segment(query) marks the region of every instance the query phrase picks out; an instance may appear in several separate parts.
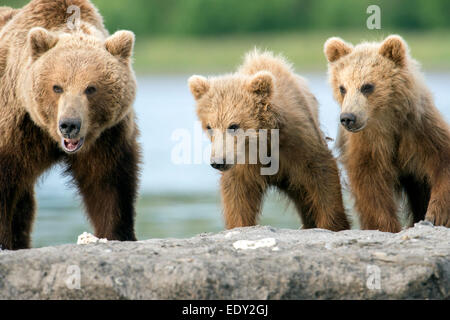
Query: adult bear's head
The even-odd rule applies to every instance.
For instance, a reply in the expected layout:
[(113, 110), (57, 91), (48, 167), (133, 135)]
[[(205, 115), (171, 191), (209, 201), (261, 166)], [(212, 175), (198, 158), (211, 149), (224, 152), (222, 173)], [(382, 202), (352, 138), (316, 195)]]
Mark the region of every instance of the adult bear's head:
[(103, 131), (116, 125), (131, 111), (136, 91), (136, 83), (134, 74), (131, 67), (131, 59), (135, 38), (133, 33), (128, 31), (119, 31), (105, 40), (82, 32), (56, 34), (42, 28), (33, 28), (28, 35), (28, 46), (29, 62), (22, 89), (27, 110), (36, 124), (48, 132), (52, 138), (56, 140), (64, 151), (69, 154), (80, 151), (84, 144), (86, 150), (93, 144)]

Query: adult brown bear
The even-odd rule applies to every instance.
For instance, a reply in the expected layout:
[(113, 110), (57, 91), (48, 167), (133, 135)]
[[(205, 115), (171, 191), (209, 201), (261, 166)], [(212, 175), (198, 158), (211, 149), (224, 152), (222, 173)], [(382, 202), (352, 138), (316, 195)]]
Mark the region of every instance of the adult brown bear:
[[(103, 25), (102, 17), (88, 0), (34, 0), (20, 10), (1, 9), (0, 42), (0, 244), (3, 248), (14, 249), (30, 247), (30, 236), (35, 210), (34, 185), (39, 176), (57, 162), (64, 162), (78, 187), (97, 236), (115, 240), (135, 240), (134, 221), (138, 178), (139, 146), (136, 140), (138, 132), (132, 105), (135, 97), (136, 83), (130, 60), (134, 43), (134, 33), (121, 30), (110, 37)], [(78, 22), (70, 19), (77, 10), (80, 14)]]

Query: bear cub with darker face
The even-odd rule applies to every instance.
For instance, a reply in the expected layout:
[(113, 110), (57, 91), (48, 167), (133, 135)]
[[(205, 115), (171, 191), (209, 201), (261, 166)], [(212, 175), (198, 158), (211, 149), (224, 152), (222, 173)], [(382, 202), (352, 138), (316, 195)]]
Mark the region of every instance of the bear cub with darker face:
[(397, 216), (396, 194), (403, 191), (407, 196), (412, 224), (424, 219), (431, 221), (436, 225), (450, 227), (450, 128), (434, 104), (433, 98), (424, 82), (417, 63), (411, 58), (406, 42), (399, 36), (393, 34), (380, 43), (362, 43), (355, 47), (339, 38), (330, 38), (325, 44), (325, 54), (329, 62), (329, 76), (335, 98), (341, 106), (341, 123), (339, 147), (344, 165), (348, 173), (349, 180), (363, 229), (373, 229), (388, 232), (398, 232), (402, 229)]
[[(201, 76), (192, 76), (189, 80), (190, 89), (197, 103), (197, 114), (204, 128), (210, 136), (212, 145), (211, 165), (222, 172), (221, 189), (226, 227), (232, 228), (256, 225), (264, 196), (269, 187), (274, 186), (286, 194), (294, 203), (302, 219), (304, 228), (322, 228), (336, 231), (348, 229), (349, 225), (342, 202), (340, 179), (336, 162), (328, 148), (319, 126), (317, 101), (308, 88), (304, 79), (294, 73), (291, 67), (284, 59), (267, 52), (254, 51), (247, 55), (244, 63), (236, 73), (217, 77), (206, 78)], [(254, 162), (249, 161), (252, 155), (251, 141), (267, 142), (266, 150), (270, 150), (271, 163), (267, 164), (254, 157)], [(235, 161), (241, 154), (245, 150), (244, 161)], [(277, 132), (278, 136), (272, 135), (269, 131)], [(279, 146), (273, 151), (274, 144)]]

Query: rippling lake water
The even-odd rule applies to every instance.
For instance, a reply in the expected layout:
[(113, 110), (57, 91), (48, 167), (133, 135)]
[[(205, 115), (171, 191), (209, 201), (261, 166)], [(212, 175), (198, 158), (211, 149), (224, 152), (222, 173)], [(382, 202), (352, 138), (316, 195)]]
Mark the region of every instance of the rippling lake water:
[[(219, 191), (219, 174), (207, 164), (176, 165), (171, 162), (172, 149), (177, 143), (170, 138), (176, 129), (185, 129), (193, 132), (196, 119), (194, 104), (186, 83), (188, 76), (152, 76), (139, 78), (138, 94), (135, 107), (141, 132), (140, 140), (143, 147), (144, 163), (142, 173), (140, 193), (137, 209), (136, 231), (139, 239), (175, 237), (186, 237), (205, 232), (215, 232), (223, 229)], [(37, 247), (76, 242), (77, 236), (84, 231), (93, 232), (83, 211), (81, 200), (74, 188), (70, 186), (70, 180), (61, 176), (61, 167), (56, 167), (41, 179), (37, 187), (38, 211), (33, 234), (33, 246)], [(338, 125), (339, 108), (332, 98), (325, 74), (307, 74), (311, 89), (320, 102), (320, 119), (323, 131), (329, 136), (335, 138)], [(301, 222), (289, 202), (274, 192), (271, 192), (265, 202), (261, 224), (287, 228), (298, 228)], [(436, 104), (450, 123), (450, 74), (432, 73), (425, 76), (434, 95)], [(204, 148), (209, 144), (205, 140)], [(347, 200), (347, 207), (352, 202)]]

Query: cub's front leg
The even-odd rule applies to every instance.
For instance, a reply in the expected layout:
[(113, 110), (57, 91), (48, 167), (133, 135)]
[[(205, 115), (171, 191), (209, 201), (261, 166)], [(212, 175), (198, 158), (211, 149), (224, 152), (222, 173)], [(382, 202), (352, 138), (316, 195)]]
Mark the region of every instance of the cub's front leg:
[(249, 175), (239, 171), (240, 168), (234, 168), (224, 173), (221, 179), (221, 188), (222, 200), (224, 208), (224, 215), (226, 228), (231, 229), (239, 227), (256, 226), (258, 216), (260, 212), (262, 201), (266, 188), (264, 183), (260, 181), (252, 179)]
[(432, 186), (430, 199), (428, 207), (426, 214), (425, 219), (432, 222), (435, 226), (441, 226), (450, 227), (450, 166), (448, 169), (444, 170), (437, 175), (436, 180)]
[(105, 132), (89, 150), (76, 155), (69, 160), (70, 167), (80, 192), (82, 194), (87, 213), (94, 227), (95, 235), (100, 238), (105, 238), (109, 240), (132, 241), (136, 240), (134, 228), (135, 212), (135, 204), (137, 196), (138, 180), (139, 148), (135, 138), (127, 139), (121, 131), (116, 128)]
[(347, 168), (352, 191), (355, 197), (355, 202), (356, 208), (360, 216), (361, 229), (378, 230), (385, 232), (398, 232), (402, 230), (397, 215), (397, 208), (394, 197), (395, 180), (386, 172), (379, 168), (371, 162), (367, 163), (357, 163), (355, 162)]

